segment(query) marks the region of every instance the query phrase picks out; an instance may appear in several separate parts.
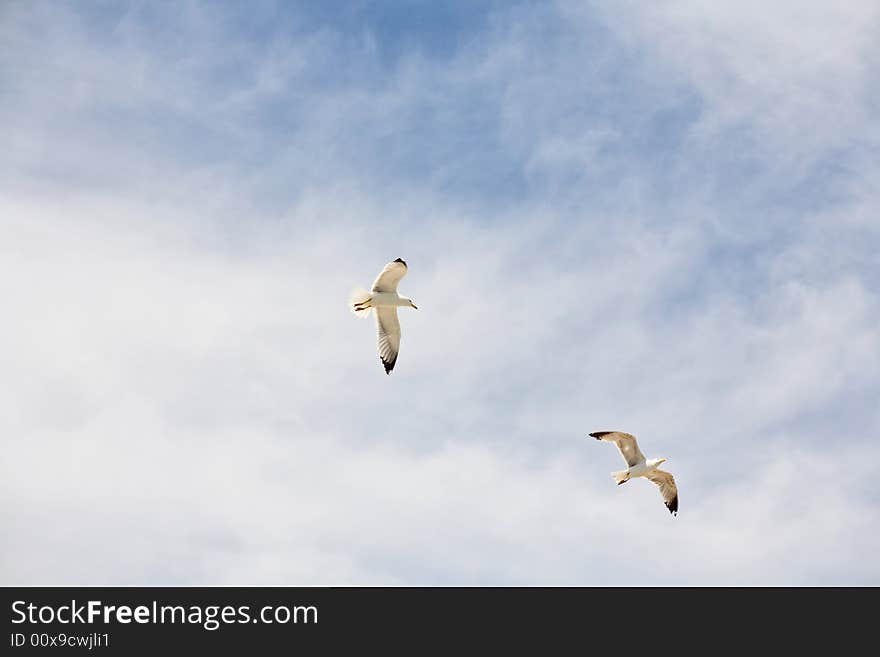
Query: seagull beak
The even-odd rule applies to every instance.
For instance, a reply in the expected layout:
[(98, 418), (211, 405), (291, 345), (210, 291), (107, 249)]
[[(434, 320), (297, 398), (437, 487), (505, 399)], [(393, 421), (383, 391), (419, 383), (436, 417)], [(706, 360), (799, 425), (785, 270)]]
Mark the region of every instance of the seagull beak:
[(411, 304), (412, 308), (417, 309), (419, 308), (414, 304)]

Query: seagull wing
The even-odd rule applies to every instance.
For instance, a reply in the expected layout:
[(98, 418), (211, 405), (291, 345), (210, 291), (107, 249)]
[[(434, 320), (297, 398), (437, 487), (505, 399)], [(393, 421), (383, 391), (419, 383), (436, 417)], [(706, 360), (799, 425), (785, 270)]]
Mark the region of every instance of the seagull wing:
[(382, 271), (373, 283), (371, 291), (375, 293), (389, 293), (396, 292), (399, 282), (407, 272), (407, 263), (399, 258), (385, 265)]
[(678, 493), (676, 484), (673, 475), (669, 472), (656, 469), (643, 476), (658, 485), (665, 504), (671, 513), (676, 515), (678, 510)]
[(376, 317), (378, 341), (378, 353), (387, 375), (394, 367), (398, 356), (401, 333), (396, 306), (381, 306), (376, 308)]
[(594, 438), (615, 443), (622, 455), (628, 467), (630, 467), (645, 462), (645, 457), (640, 450), (635, 437), (631, 434), (615, 431), (598, 431), (589, 434)]

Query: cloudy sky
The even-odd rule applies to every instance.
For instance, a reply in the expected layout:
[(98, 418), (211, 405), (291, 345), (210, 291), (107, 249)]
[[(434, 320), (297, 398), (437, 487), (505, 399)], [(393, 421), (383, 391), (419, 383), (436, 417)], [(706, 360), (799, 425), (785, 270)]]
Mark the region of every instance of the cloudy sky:
[[(880, 584), (880, 492), (874, 472), (880, 449), (880, 6), (873, 0), (845, 2), (395, 2), (3, 2), (0, 6), (0, 391), (2, 584)], [(348, 294), (398, 256), (411, 266), (399, 289), (420, 307), (404, 311), (401, 357), (389, 378), (377, 360), (373, 327), (347, 311)], [(608, 473), (622, 466), (616, 449), (584, 437), (597, 428), (636, 433), (648, 457), (665, 456), (680, 485), (681, 514), (673, 519), (648, 481), (615, 487)]]

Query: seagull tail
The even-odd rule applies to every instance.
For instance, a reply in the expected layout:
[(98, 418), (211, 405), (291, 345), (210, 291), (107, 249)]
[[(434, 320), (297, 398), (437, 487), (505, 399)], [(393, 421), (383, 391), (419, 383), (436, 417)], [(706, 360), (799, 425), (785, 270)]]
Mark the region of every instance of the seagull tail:
[(629, 478), (629, 473), (627, 470), (617, 471), (610, 473), (615, 482), (619, 485), (625, 483)]
[(369, 305), (372, 297), (371, 293), (362, 288), (357, 288), (352, 291), (350, 299), (350, 307), (352, 311), (356, 316), (364, 318), (370, 314), (371, 306)]

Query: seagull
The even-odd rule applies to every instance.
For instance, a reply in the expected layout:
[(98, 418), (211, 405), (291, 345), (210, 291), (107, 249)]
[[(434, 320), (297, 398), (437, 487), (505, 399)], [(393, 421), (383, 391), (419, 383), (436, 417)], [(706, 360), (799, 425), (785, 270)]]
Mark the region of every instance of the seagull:
[(660, 458), (647, 460), (640, 450), (635, 437), (627, 433), (616, 431), (599, 431), (588, 434), (596, 439), (615, 443), (628, 466), (627, 470), (612, 472), (612, 476), (619, 486), (634, 477), (643, 477), (655, 483), (659, 488), (664, 502), (671, 514), (677, 515), (678, 509), (678, 491), (672, 474), (659, 469), (660, 465), (668, 460), (664, 458)]
[(404, 259), (398, 258), (385, 266), (373, 283), (370, 292), (360, 288), (354, 290), (351, 297), (351, 308), (356, 316), (365, 317), (370, 314), (370, 310), (375, 309), (378, 339), (378, 354), (387, 375), (391, 373), (398, 357), (401, 333), (397, 311), (397, 307), (407, 307), (418, 308), (411, 299), (399, 296), (397, 292), (398, 283), (407, 272), (408, 267)]

